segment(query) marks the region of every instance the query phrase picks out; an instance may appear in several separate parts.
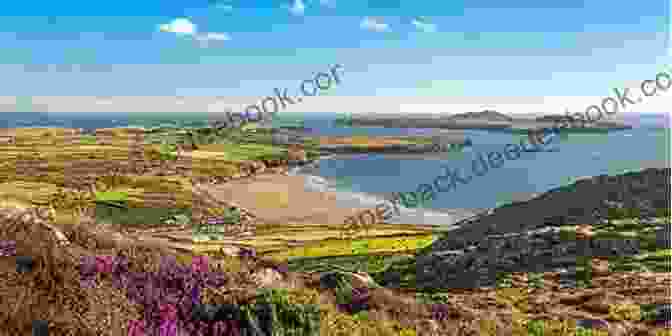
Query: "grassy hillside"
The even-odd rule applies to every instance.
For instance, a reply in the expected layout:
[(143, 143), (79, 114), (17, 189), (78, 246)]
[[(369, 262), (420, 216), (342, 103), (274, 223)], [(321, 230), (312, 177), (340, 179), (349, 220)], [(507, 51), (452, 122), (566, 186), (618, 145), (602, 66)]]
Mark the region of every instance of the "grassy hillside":
[[(133, 154), (131, 145), (135, 142), (125, 129), (112, 129), (112, 138), (97, 138), (91, 135), (69, 135), (70, 129), (19, 129), (14, 132), (16, 143), (0, 146), (0, 198), (25, 204), (44, 204), (58, 193), (60, 187), (66, 186), (69, 180), (81, 180), (80, 174), (87, 172), (95, 176), (97, 189), (107, 194), (100, 194), (101, 200), (112, 194), (123, 195), (125, 204), (132, 208), (144, 208), (144, 194), (149, 193), (163, 193), (171, 195), (175, 199), (177, 208), (190, 208), (192, 204), (192, 192), (190, 180), (180, 175), (159, 176), (141, 176), (127, 173), (114, 177), (110, 175), (114, 169), (127, 167)], [(241, 166), (249, 161), (267, 159), (279, 159), (287, 156), (286, 149), (262, 144), (212, 143), (214, 144), (199, 144), (200, 148), (183, 156), (188, 156), (186, 165), (194, 176), (232, 176), (241, 172)], [(170, 156), (162, 158), (159, 154), (166, 151), (165, 143), (170, 144), (171, 132), (159, 133), (159, 143), (141, 144), (142, 160), (157, 162), (162, 159), (170, 162)]]

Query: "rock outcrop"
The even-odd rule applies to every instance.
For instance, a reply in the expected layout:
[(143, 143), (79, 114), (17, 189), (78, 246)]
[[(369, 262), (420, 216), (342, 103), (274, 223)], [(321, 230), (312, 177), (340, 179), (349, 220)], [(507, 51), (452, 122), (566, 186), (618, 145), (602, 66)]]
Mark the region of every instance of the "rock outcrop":
[(556, 227), (547, 227), (542, 229), (529, 232), (487, 236), (473, 245), (461, 250), (437, 251), (417, 258), (419, 282), (424, 282), (449, 284), (453, 288), (471, 288), (494, 285), (497, 273), (530, 272), (548, 272), (563, 269), (574, 269), (579, 263), (582, 256), (591, 257), (626, 256), (638, 254), (640, 251), (637, 240), (627, 240), (581, 237)]

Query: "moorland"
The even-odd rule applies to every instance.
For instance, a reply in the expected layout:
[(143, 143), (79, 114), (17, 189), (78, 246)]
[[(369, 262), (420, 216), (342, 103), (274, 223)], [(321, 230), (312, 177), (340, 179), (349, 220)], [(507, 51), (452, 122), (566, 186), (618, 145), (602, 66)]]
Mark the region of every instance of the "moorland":
[[(290, 166), (320, 158), (320, 139), (302, 139), (302, 144), (278, 143), (270, 130), (249, 128), (239, 130), (187, 129), (105, 129), (94, 135), (71, 129), (7, 129), (11, 142), (0, 146), (1, 240), (16, 242), (16, 256), (29, 256), (36, 262), (31, 273), (17, 273), (17, 258), (2, 257), (0, 284), (0, 314), (0, 335), (29, 335), (33, 319), (50, 320), (50, 335), (128, 335), (129, 321), (146, 319), (148, 307), (129, 301), (128, 288), (118, 287), (106, 273), (97, 275), (92, 289), (79, 283), (82, 256), (108, 255), (128, 257), (132, 272), (156, 272), (164, 256), (174, 256), (180, 264), (191, 265), (199, 256), (208, 256), (210, 267), (226, 275), (228, 282), (202, 289), (199, 300), (209, 304), (242, 306), (272, 302), (275, 335), (662, 335), (669, 331), (670, 264), (669, 230), (670, 168), (580, 181), (532, 200), (499, 209), (490, 214), (460, 224), (459, 229), (445, 232), (429, 226), (381, 224), (344, 229), (343, 218), (359, 209), (338, 209), (331, 198), (302, 190), (301, 177), (285, 175)], [(571, 245), (565, 257), (574, 259), (574, 267), (564, 259), (555, 269), (531, 269), (530, 257), (521, 257), (523, 248), (505, 242), (511, 234), (552, 245)], [(577, 253), (577, 245), (594, 247), (603, 237), (640, 239), (639, 250), (607, 254), (597, 248), (594, 254)], [(472, 282), (455, 284), (461, 269), (474, 276), (486, 265), (494, 266), (489, 278), (464, 276)], [(491, 241), (505, 243), (508, 258), (490, 259)], [(219, 230), (200, 230), (210, 218), (222, 218)], [(317, 326), (309, 317), (309, 306), (319, 310)], [(549, 226), (551, 235), (539, 237), (532, 231)], [(577, 193), (589, 195), (592, 202), (578, 202)], [(258, 335), (239, 326), (241, 335)], [(249, 326), (259, 319), (248, 314)], [(566, 287), (567, 277), (576, 281)]]

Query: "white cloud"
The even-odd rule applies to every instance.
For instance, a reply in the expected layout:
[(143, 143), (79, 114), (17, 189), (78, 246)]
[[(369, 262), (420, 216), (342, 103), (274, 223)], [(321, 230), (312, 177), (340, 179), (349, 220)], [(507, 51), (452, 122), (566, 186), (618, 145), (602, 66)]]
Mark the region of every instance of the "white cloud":
[(210, 44), (210, 42), (217, 41), (227, 41), (231, 40), (231, 36), (226, 33), (219, 33), (211, 32), (209, 33), (199, 34), (195, 36), (195, 40), (199, 41), (201, 47), (208, 47)]
[(177, 18), (167, 24), (163, 24), (159, 25), (159, 31), (166, 32), (189, 36), (200, 42), (201, 46), (207, 46), (212, 41), (227, 41), (232, 39), (229, 34), (215, 32), (199, 33), (195, 24), (193, 24), (188, 18)]
[(305, 10), (305, 6), (302, 1), (303, 0), (294, 0), (293, 6), (289, 8), (289, 10), (292, 14), (300, 16), (304, 14)]
[(360, 24), (360, 28), (367, 30), (379, 32), (389, 31), (389, 25), (385, 23), (376, 21), (375, 19), (369, 17), (365, 17)]
[(196, 25), (192, 23), (189, 19), (185, 18), (176, 18), (171, 22), (167, 24), (163, 24), (159, 25), (159, 30), (163, 32), (167, 32), (186, 35), (192, 35), (196, 34), (197, 30)]
[(203, 35), (199, 35), (199, 38), (207, 40), (227, 41), (232, 39), (231, 38), (229, 34), (223, 33), (215, 33), (211, 32)]
[(414, 18), (411, 22), (416, 28), (424, 32), (436, 32), (437, 30), (437, 25), (435, 24), (427, 23), (420, 21)]

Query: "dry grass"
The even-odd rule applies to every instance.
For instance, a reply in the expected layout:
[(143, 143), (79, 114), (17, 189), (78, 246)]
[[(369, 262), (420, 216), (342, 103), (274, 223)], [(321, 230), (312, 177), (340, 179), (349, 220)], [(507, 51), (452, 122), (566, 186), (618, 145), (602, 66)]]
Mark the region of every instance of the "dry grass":
[[(0, 263), (0, 304), (8, 309), (0, 310), (0, 334), (19, 335), (28, 334), (32, 319), (50, 320), (50, 332), (55, 335), (123, 335), (127, 320), (141, 317), (139, 309), (126, 301), (122, 293), (112, 288), (108, 278), (102, 277), (97, 280), (99, 286), (95, 289), (80, 288), (77, 264), (80, 256), (101, 254), (124, 255), (131, 261), (130, 270), (137, 272), (158, 270), (158, 260), (163, 255), (176, 253), (140, 245), (104, 244), (104, 238), (110, 235), (86, 222), (64, 230), (71, 242), (70, 246), (60, 246), (53, 233), (35, 217), (21, 209), (0, 211), (0, 237), (17, 241), (17, 254), (33, 256), (37, 261), (34, 273), (20, 276), (14, 272), (14, 262), (5, 258)], [(519, 288), (497, 291), (494, 302), (479, 294), (452, 294), (449, 305), (450, 317), (444, 320), (431, 320), (430, 306), (415, 300), (414, 294), (385, 288), (372, 290), (367, 313), (352, 315), (342, 312), (336, 307), (334, 290), (320, 288), (318, 278), (302, 274), (288, 274), (282, 286), (289, 289), (289, 301), (293, 304), (317, 304), (322, 312), (320, 335), (394, 336), (407, 335), (508, 335), (528, 335), (530, 300), (527, 292)], [(254, 298), (257, 288), (250, 280), (250, 272), (273, 265), (264, 259), (243, 259), (216, 255), (211, 267), (234, 275), (230, 287), (204, 291), (206, 303), (247, 303)], [(570, 320), (547, 321), (545, 331), (550, 335), (566, 336), (575, 334)], [(622, 320), (636, 319), (631, 308), (614, 306), (610, 313)], [(189, 263), (191, 254), (177, 254), (181, 262)], [(658, 330), (640, 335), (654, 335)]]
[[(112, 325), (111, 316), (121, 325), (125, 325), (129, 317), (137, 317), (137, 311), (124, 299), (123, 294), (111, 287), (103, 288), (93, 291), (87, 291), (80, 288), (77, 266), (82, 250), (60, 246), (52, 231), (43, 226), (38, 218), (25, 211), (2, 209), (3, 220), (0, 226), (0, 236), (6, 240), (13, 240), (17, 242), (17, 255), (32, 256), (35, 261), (34, 271), (28, 274), (16, 274), (14, 263), (6, 257), (1, 269), (0, 306), (11, 308), (0, 310), (0, 326), (13, 335), (29, 334), (32, 327), (32, 320), (50, 320), (50, 331), (57, 335), (110, 335), (110, 330), (120, 327)], [(113, 311), (108, 311), (111, 306)]]

